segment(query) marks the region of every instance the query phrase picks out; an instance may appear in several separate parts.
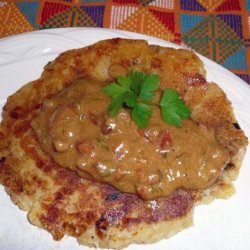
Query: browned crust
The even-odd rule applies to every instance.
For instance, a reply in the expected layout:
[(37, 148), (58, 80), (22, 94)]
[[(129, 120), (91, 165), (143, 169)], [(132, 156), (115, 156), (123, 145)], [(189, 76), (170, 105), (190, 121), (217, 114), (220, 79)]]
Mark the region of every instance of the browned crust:
[[(60, 239), (66, 234), (74, 236), (83, 244), (94, 246), (118, 248), (133, 243), (150, 243), (173, 234), (192, 224), (192, 211), (194, 203), (199, 201), (208, 202), (215, 198), (224, 198), (232, 194), (232, 182), (236, 177), (240, 167), (247, 143), (247, 139), (235, 120), (231, 106), (224, 93), (216, 84), (208, 84), (205, 79), (205, 72), (201, 61), (195, 54), (189, 51), (149, 46), (145, 41), (120, 39), (111, 39), (80, 49), (68, 51), (58, 56), (55, 60), (46, 66), (41, 78), (26, 85), (13, 95), (9, 97), (4, 109), (2, 122), (0, 128), (0, 182), (5, 186), (13, 201), (22, 209), (28, 211), (29, 220), (33, 223), (50, 231), (55, 239)], [(107, 81), (111, 80), (116, 72), (110, 72), (110, 67), (126, 72), (131, 69), (149, 71), (159, 74), (162, 88), (169, 87), (179, 91), (192, 110), (192, 119), (214, 129), (218, 141), (229, 150), (231, 157), (231, 163), (224, 171), (223, 175), (216, 183), (206, 190), (191, 191), (179, 190), (167, 197), (159, 199), (154, 203), (148, 203), (131, 194), (121, 193), (109, 186), (96, 183), (82, 179), (75, 173), (59, 166), (40, 149), (39, 144), (30, 126), (30, 120), (38, 113), (42, 101), (45, 97), (52, 96), (76, 79), (85, 76)]]

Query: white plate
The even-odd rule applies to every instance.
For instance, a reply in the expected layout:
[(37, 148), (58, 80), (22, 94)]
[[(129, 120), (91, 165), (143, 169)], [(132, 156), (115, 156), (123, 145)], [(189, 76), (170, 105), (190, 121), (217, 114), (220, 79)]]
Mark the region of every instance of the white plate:
[[(155, 38), (139, 34), (115, 30), (92, 28), (64, 28), (39, 31), (17, 35), (0, 40), (0, 111), (6, 100), (6, 98), (17, 90), (24, 84), (31, 80), (38, 78), (43, 70), (43, 66), (49, 61), (54, 59), (59, 53), (72, 48), (76, 48), (89, 45), (99, 40), (117, 37), (140, 39), (144, 39), (148, 40), (150, 44), (155, 44), (179, 48), (180, 46)], [(237, 192), (230, 200), (216, 200), (212, 204), (199, 206), (195, 209), (194, 222), (194, 226), (181, 232), (168, 240), (164, 240), (152, 245), (132, 245), (128, 249), (166, 249), (191, 250), (204, 249), (208, 250), (223, 249), (250, 249), (250, 200), (249, 196), (250, 184), (250, 173), (249, 169), (250, 161), (249, 151), (246, 156), (238, 179), (235, 184)], [(9, 196), (5, 193), (4, 188), (0, 185), (0, 249), (6, 250), (15, 249), (29, 250), (68, 249), (87, 249), (84, 247), (80, 247), (74, 238), (65, 236), (61, 241), (54, 241), (49, 233), (30, 224), (26, 217), (26, 212), (21, 211), (10, 201)], [(246, 83), (230, 72), (205, 57), (200, 56), (205, 65), (207, 72), (207, 77), (209, 81), (214, 81), (220, 85), (226, 93), (228, 97), (232, 102), (236, 116), (242, 128), (250, 139), (250, 103), (248, 99), (250, 96), (250, 88)]]

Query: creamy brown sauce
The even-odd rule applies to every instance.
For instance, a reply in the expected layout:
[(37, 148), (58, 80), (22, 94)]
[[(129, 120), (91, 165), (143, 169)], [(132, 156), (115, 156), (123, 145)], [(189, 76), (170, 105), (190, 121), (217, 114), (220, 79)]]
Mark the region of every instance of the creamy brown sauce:
[(111, 184), (118, 189), (125, 192), (137, 193), (144, 199), (151, 199), (168, 195), (176, 189), (180, 188), (191, 189), (205, 188), (214, 183), (229, 160), (229, 153), (216, 140), (213, 132), (203, 126), (199, 126), (191, 120), (185, 120), (181, 129), (163, 123), (159, 108), (153, 108), (153, 115), (146, 129), (139, 129), (131, 119), (130, 110), (123, 108), (114, 119), (107, 116), (107, 107), (111, 99), (105, 94), (101, 90), (105, 83), (92, 80), (78, 80), (51, 99), (46, 99), (43, 104), (42, 110), (32, 122), (32, 126), (36, 133), (43, 149), (59, 164), (77, 171), (81, 176)]

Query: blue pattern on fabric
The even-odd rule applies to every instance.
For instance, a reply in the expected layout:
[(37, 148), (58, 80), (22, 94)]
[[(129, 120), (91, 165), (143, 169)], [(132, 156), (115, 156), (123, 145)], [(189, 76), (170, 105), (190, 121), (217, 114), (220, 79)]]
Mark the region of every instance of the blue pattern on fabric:
[(35, 23), (36, 21), (36, 17), (39, 5), (38, 1), (33, 1), (35, 2), (17, 2), (16, 4), (17, 6), (27, 18), (32, 25), (38, 28), (40, 26)]
[(235, 74), (243, 80), (250, 85), (250, 75), (246, 74)]
[(92, 19), (97, 25), (99, 27), (103, 27), (103, 17), (105, 9), (105, 6), (81, 6), (81, 9), (85, 11)]
[(250, 0), (247, 0), (246, 4), (247, 6), (247, 10), (250, 11)]
[(238, 34), (240, 38), (243, 38), (242, 25), (242, 19), (240, 15), (226, 14), (221, 14), (217, 16), (221, 19), (230, 27), (237, 33), (235, 34)]
[(241, 49), (229, 57), (223, 64), (223, 66), (229, 68), (233, 69), (242, 70), (246, 69), (247, 65), (246, 60), (246, 50), (247, 49), (243, 48)]
[(183, 10), (198, 11), (206, 11), (206, 10), (200, 3), (195, 0), (181, 0), (181, 9)]
[(203, 16), (195, 15), (197, 16), (193, 15), (185, 14), (181, 14), (181, 32), (184, 33), (188, 31), (194, 27), (203, 20), (204, 20), (205, 17)]

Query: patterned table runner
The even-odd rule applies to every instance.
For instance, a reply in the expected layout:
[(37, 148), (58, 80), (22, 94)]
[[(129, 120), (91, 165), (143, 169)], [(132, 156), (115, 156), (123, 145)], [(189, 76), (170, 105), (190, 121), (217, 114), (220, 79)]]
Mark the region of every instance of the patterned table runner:
[(250, 84), (250, 0), (137, 0), (89, 0), (37, 1), (0, 1), (0, 38), (14, 34), (41, 29), (64, 27), (101, 27), (125, 30), (146, 34), (170, 41), (180, 44), (183, 43), (205, 56), (219, 63), (233, 72)]

